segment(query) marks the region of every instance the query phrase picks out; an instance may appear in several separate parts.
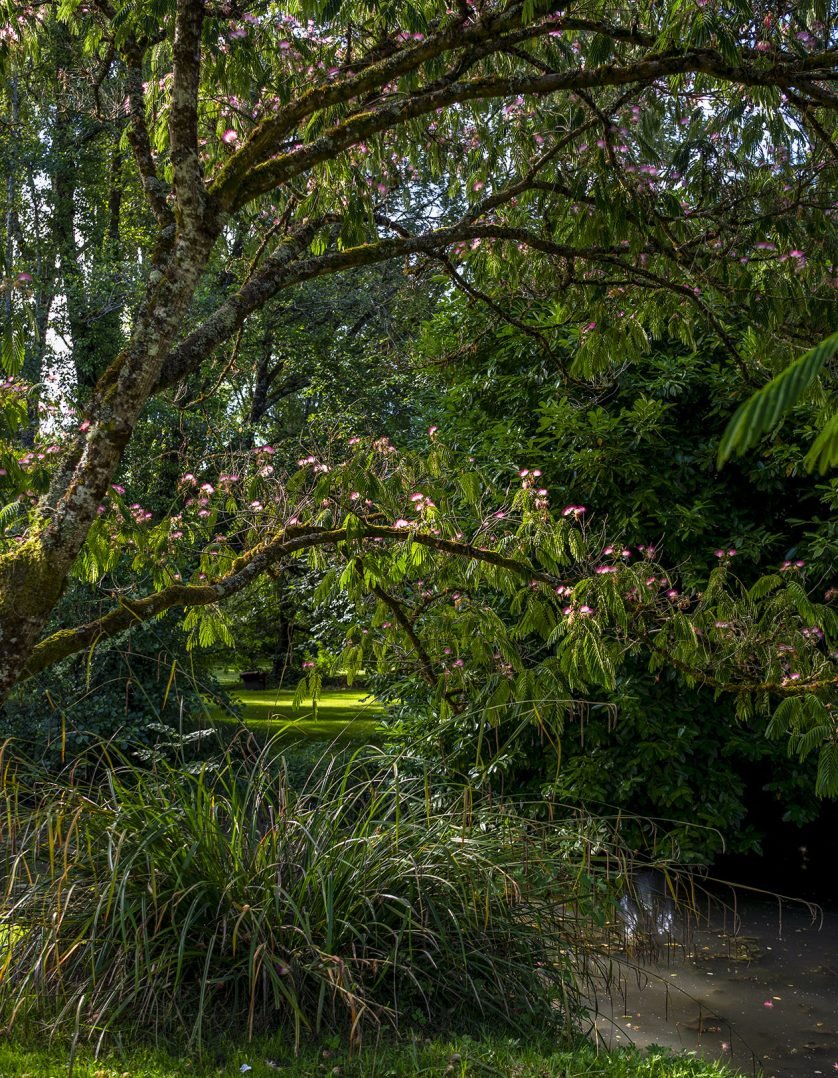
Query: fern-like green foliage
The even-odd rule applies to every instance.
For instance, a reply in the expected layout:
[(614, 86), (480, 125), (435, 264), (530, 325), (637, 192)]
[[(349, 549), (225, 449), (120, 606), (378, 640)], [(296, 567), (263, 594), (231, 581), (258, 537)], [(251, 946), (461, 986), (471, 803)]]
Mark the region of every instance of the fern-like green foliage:
[(820, 475), (825, 475), (829, 469), (838, 466), (838, 412), (827, 421), (805, 458), (805, 465), (809, 471), (817, 470)]
[(816, 785), (816, 793), (822, 797), (834, 797), (838, 792), (838, 743), (831, 741), (822, 747), (819, 758)]
[(233, 637), (224, 615), (216, 604), (205, 607), (195, 608), (189, 611), (184, 620), (184, 628), (189, 631), (189, 637), (187, 643), (188, 650), (192, 650), (196, 645), (202, 648), (208, 648), (217, 643), (221, 643), (227, 646), (233, 646)]
[(802, 760), (814, 751), (818, 751), (818, 764), (815, 792), (818, 797), (835, 797), (838, 793), (838, 743), (835, 739), (835, 724), (829, 708), (814, 694), (809, 693), (799, 696), (791, 696), (784, 699), (776, 709), (766, 730), (767, 736), (774, 738), (788, 736), (789, 755), (796, 755)]
[[(730, 422), (721, 440), (718, 452), (718, 465), (722, 465), (734, 454), (741, 455), (756, 444), (763, 435), (772, 430), (781, 418), (795, 405), (814, 382), (824, 367), (838, 351), (838, 333), (834, 333), (802, 356), (749, 398), (737, 411)], [(811, 471), (817, 466), (822, 474), (838, 460), (838, 421), (833, 416), (818, 437), (806, 459), (806, 467)]]
[(22, 511), (22, 504), (18, 501), (13, 501), (0, 508), (0, 531), (4, 531), (7, 526), (18, 518)]

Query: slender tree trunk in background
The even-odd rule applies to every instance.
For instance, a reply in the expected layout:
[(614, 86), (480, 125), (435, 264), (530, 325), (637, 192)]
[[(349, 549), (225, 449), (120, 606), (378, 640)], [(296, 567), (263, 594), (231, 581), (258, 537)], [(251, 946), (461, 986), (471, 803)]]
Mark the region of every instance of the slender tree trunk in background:
[(269, 326), (264, 333), (261, 345), (261, 352), (256, 372), (253, 391), (247, 425), (242, 434), (241, 449), (247, 451), (252, 450), (255, 444), (255, 428), (264, 416), (268, 408), (268, 396), (272, 380), (270, 369), (270, 364), (273, 347), (273, 333)]
[[(33, 297), (36, 339), (27, 350), (24, 362), (24, 378), (33, 386), (40, 387), (45, 375), (44, 364), (48, 351), (47, 331), (55, 297), (57, 277), (57, 257), (44, 216), (44, 198), (50, 196), (39, 188), (34, 167), (30, 163), (26, 170), (25, 187), (32, 219), (34, 238), (34, 248), (31, 253), (36, 285)], [(43, 395), (41, 389), (36, 393), (29, 393), (30, 430), (27, 445), (33, 444), (41, 421), (38, 407)], [(21, 250), (25, 247), (22, 234), (16, 238)]]
[[(6, 268), (10, 273), (14, 256), (14, 238), (17, 223), (16, 196), (14, 170), (10, 167), (6, 181), (5, 245)], [(11, 93), (11, 107), (10, 122), (13, 127), (19, 122), (19, 97), (17, 76), (13, 75), (10, 81)], [(6, 291), (4, 298), (4, 303), (6, 318), (11, 319), (11, 291)]]
[[(13, 265), (15, 253), (14, 239), (18, 228), (16, 197), (15, 170), (10, 166), (6, 180), (6, 207), (4, 223), (5, 237), (5, 263), (6, 271), (10, 273)], [(19, 96), (17, 75), (12, 75), (10, 82), (11, 105), (10, 122), (13, 128), (19, 121)], [(4, 321), (6, 325), (11, 324), (12, 314), (12, 294), (10, 289), (5, 289), (3, 301), (4, 313)]]
[(112, 256), (117, 257), (120, 253), (120, 225), (123, 194), (123, 184), (122, 173), (124, 162), (124, 156), (120, 148), (120, 132), (117, 130), (112, 151), (108, 208), (108, 226), (106, 237), (111, 250)]
[[(22, 373), (27, 382), (36, 386), (41, 382), (42, 364), (46, 349), (46, 333), (50, 307), (52, 302), (51, 285), (45, 282), (42, 273), (42, 265), (37, 265), (35, 274), (37, 291), (34, 296), (35, 330), (34, 337), (27, 333)], [(7, 271), (10, 272), (23, 247), (18, 209), (18, 193), (16, 185), (16, 168), (9, 167), (6, 184), (5, 243), (5, 260)], [(26, 448), (33, 447), (39, 424), (38, 397), (33, 393), (27, 397), (29, 420), (28, 427), (20, 432), (21, 445)], [(13, 130), (20, 122), (20, 100), (18, 75), (13, 74), (10, 79), (10, 96), (11, 108), (9, 121)], [(12, 316), (12, 293), (7, 289), (4, 296), (4, 311), (6, 323), (10, 323)], [(40, 239), (40, 231), (36, 229), (36, 234)]]
[[(106, 220), (99, 243), (92, 237), (86, 237), (85, 254), (88, 266), (85, 270), (77, 237), (76, 206), (81, 156), (88, 153), (92, 131), (69, 107), (56, 110), (53, 131), (53, 196), (54, 228), (71, 341), (71, 353), (81, 400), (88, 400), (98, 378), (119, 352), (123, 342), (121, 322), (122, 305), (117, 296), (109, 293), (105, 282), (112, 281), (115, 289), (120, 289), (120, 220), (123, 192), (123, 155), (119, 145), (120, 129), (116, 128), (109, 170), (109, 189)], [(60, 33), (57, 47), (59, 71), (63, 62), (70, 67), (70, 45), (65, 27)]]
[(296, 673), (294, 659), (295, 609), (288, 602), (281, 586), (277, 584), (275, 590), (275, 622), (274, 631), (275, 649), (272, 667), (272, 681), (277, 686), (293, 684), (291, 677)]
[(292, 374), (284, 379), (281, 377), (287, 366), (286, 359), (274, 357), (275, 329), (273, 324), (269, 324), (265, 330), (260, 345), (260, 353), (255, 375), (250, 407), (245, 427), (236, 443), (238, 450), (246, 452), (252, 450), (256, 443), (256, 428), (274, 406), (280, 401), (306, 387), (309, 383), (308, 377), (302, 374)]
[[(111, 308), (111, 297), (101, 296), (100, 302), (107, 305), (104, 311), (97, 310), (96, 298), (88, 284), (77, 242), (75, 213), (78, 161), (82, 141), (71, 117), (65, 112), (58, 112), (55, 125), (55, 169), (53, 174), (54, 218), (63, 293), (65, 300), (71, 340), (71, 355), (81, 399), (88, 400), (98, 377), (119, 351), (121, 333), (119, 307)], [(91, 278), (107, 278), (107, 273), (96, 274), (96, 262), (102, 260), (116, 266), (116, 244), (110, 241), (114, 220), (112, 215), (102, 243), (102, 251), (92, 251)], [(118, 214), (121, 198), (115, 198), (112, 190), (110, 209)]]
[(101, 291), (92, 310), (88, 310), (86, 361), (88, 365), (78, 385), (91, 392), (98, 378), (124, 346), (125, 334), (122, 322), (124, 309), (123, 259), (124, 253), (121, 238), (121, 222), (124, 180), (123, 175), (124, 156), (120, 148), (121, 129), (114, 129), (110, 163), (107, 226), (103, 231), (101, 242), (94, 250), (92, 272), (96, 281), (113, 281), (113, 292)]
[[(69, 105), (56, 110), (52, 132), (52, 160), (53, 226), (61, 278), (61, 291), (64, 297), (71, 340), (71, 354), (78, 385), (91, 388), (92, 361), (89, 355), (94, 344), (89, 338), (89, 316), (84, 278), (76, 235), (75, 206), (77, 187), (77, 175), (80, 140), (77, 122), (71, 113)], [(67, 27), (61, 27), (56, 46), (59, 87), (65, 69), (70, 67), (70, 45)]]
[(160, 437), (161, 447), (158, 459), (158, 466), (154, 486), (147, 492), (159, 503), (165, 505), (173, 503), (177, 495), (178, 483), (185, 469), (185, 462), (188, 456), (188, 441), (181, 423), (171, 422), (161, 430)]

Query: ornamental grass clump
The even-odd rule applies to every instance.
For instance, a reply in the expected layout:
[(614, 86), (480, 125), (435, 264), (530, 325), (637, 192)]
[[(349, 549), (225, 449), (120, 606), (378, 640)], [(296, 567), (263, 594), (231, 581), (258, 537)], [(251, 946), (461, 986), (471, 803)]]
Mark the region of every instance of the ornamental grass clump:
[(32, 1020), (102, 1038), (122, 1030), (145, 1036), (185, 1036), (198, 1046), (208, 1033), (286, 1030), (291, 1041), (338, 1032), (357, 1044), (366, 1032), (418, 1023), (446, 1029), (460, 1023), (569, 1025), (577, 1004), (562, 914), (579, 883), (529, 825), (499, 814), (479, 815), (471, 805), (435, 805), (426, 777), (404, 778), (396, 765), (370, 759), (328, 769), (302, 791), (289, 786), (282, 763), (269, 749), (248, 763), (230, 758), (192, 772), (161, 763), (152, 772), (122, 761), (101, 772), (95, 785), (68, 775), (39, 785), (7, 767), (2, 840), (5, 885), (0, 1000), (3, 1024)]

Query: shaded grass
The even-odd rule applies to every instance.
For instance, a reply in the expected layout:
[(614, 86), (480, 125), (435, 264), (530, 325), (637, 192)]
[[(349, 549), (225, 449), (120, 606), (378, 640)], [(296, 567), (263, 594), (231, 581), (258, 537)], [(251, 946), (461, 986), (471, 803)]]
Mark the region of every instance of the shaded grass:
[[(240, 1074), (242, 1063), (251, 1066), (250, 1078), (284, 1075), (288, 1078), (309, 1078), (322, 1074), (338, 1074), (348, 1078), (410, 1078), (417, 1075), (435, 1076), (452, 1075), (461, 1078), (568, 1078), (604, 1075), (613, 1078), (718, 1078), (732, 1073), (718, 1064), (706, 1062), (689, 1055), (675, 1056), (662, 1049), (651, 1049), (647, 1054), (626, 1050), (608, 1055), (586, 1044), (573, 1049), (557, 1049), (546, 1040), (492, 1037), (480, 1038), (462, 1037), (429, 1039), (365, 1049), (350, 1056), (344, 1049), (309, 1048), (295, 1058), (280, 1042), (264, 1040), (247, 1045), (221, 1045), (202, 1062), (194, 1058), (160, 1051), (130, 1052), (121, 1057), (107, 1056), (97, 1062), (87, 1050), (77, 1052), (72, 1071), (73, 1078), (179, 1078), (188, 1074), (199, 1078)], [(67, 1050), (8, 1042), (0, 1044), (0, 1078), (11, 1075), (32, 1078), (65, 1078), (70, 1072)]]

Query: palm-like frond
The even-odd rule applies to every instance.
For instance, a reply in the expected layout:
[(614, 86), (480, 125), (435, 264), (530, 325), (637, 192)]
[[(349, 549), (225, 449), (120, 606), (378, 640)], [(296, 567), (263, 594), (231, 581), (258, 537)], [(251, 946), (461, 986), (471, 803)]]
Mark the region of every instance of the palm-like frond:
[[(802, 356), (749, 398), (736, 412), (724, 433), (718, 451), (718, 465), (722, 465), (734, 454), (741, 455), (756, 444), (762, 436), (774, 428), (779, 421), (801, 398), (818, 376), (825, 365), (838, 351), (838, 333), (834, 333)], [(834, 416), (821, 433), (806, 458), (806, 466), (811, 471), (817, 464), (822, 474), (838, 457), (838, 423)]]

